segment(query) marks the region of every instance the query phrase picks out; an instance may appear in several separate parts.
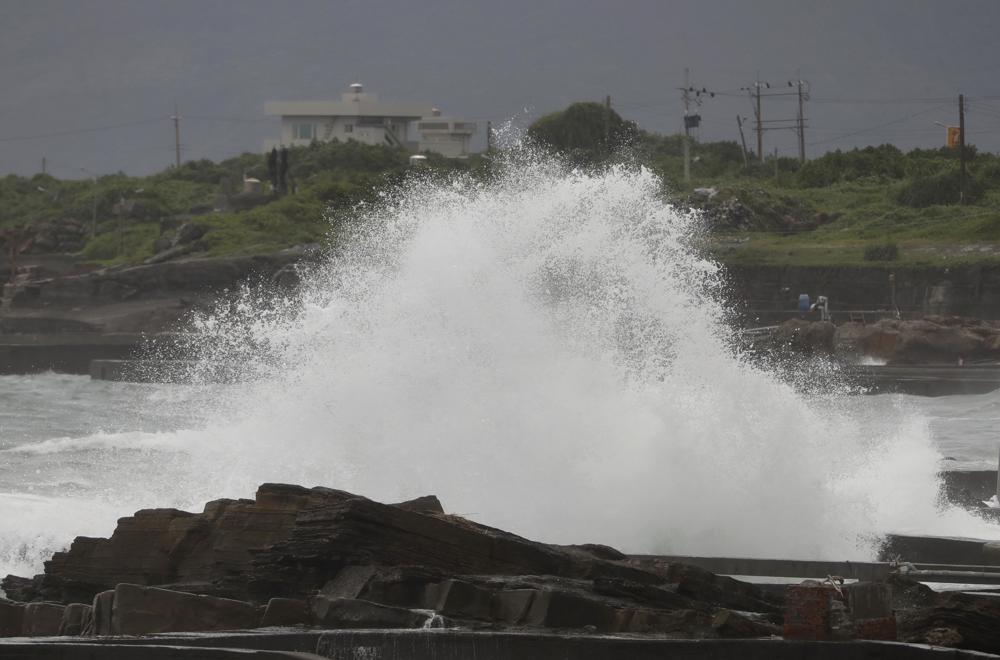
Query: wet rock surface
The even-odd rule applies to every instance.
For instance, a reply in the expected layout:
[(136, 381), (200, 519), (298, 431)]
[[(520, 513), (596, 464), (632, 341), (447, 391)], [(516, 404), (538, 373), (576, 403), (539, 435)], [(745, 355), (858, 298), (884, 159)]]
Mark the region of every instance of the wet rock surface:
[(785, 321), (756, 343), (759, 349), (805, 355), (835, 356), (851, 362), (867, 358), (891, 365), (910, 365), (915, 364), (946, 365), (971, 364), (984, 361), (1000, 361), (1000, 322), (952, 316), (928, 316), (914, 320), (882, 319), (871, 323), (847, 322), (835, 326), (832, 322), (796, 318)]
[(83, 638), (287, 627), (302, 629), (434, 629), (446, 627), (475, 631), (548, 631), (563, 635), (596, 634), (713, 640), (777, 637), (817, 641), (867, 639), (900, 640), (964, 649), (1000, 651), (1000, 601), (963, 594), (937, 594), (897, 574), (885, 582), (844, 585), (809, 582), (791, 587), (782, 595), (693, 566), (649, 556), (631, 558), (606, 545), (560, 546), (539, 543), (446, 513), (437, 498), (427, 497), (396, 504), (382, 504), (344, 491), (264, 483), (253, 500), (220, 500), (208, 503), (200, 514), (168, 509), (144, 510), (122, 519), (110, 539), (77, 538), (67, 552), (56, 553), (39, 576), (30, 579), (7, 576), (2, 584), (11, 600), (0, 600), (0, 637), (73, 635)]
[(9, 576), (2, 581), (7, 594), (24, 602), (4, 601), (0, 618), (6, 634), (26, 630), (29, 607), (50, 612), (52, 635), (60, 629), (102, 635), (292, 625), (335, 627), (417, 627), (451, 622), (467, 626), (678, 634), (700, 637), (732, 636), (737, 630), (764, 630), (743, 621), (712, 625), (721, 610), (738, 608), (773, 620), (781, 605), (754, 587), (696, 569), (674, 565), (639, 566), (610, 546), (557, 546), (536, 542), (446, 513), (435, 496), (384, 505), (344, 491), (264, 483), (253, 500), (220, 500), (208, 503), (200, 514), (164, 508), (145, 510), (121, 519), (110, 539), (78, 537), (66, 552), (56, 553), (45, 565), (45, 573), (30, 579)]

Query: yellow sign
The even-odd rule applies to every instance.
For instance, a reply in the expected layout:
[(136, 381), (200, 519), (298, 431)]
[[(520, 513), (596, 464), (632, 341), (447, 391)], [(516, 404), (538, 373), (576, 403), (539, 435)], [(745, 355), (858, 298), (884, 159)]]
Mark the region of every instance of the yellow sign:
[(949, 148), (957, 148), (960, 144), (960, 128), (955, 126), (947, 126), (946, 146)]

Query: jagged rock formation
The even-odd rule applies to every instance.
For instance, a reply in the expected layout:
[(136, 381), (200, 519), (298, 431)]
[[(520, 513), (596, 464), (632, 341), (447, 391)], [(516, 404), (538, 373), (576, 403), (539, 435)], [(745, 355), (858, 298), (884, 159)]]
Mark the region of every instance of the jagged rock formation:
[(986, 360), (1000, 360), (1000, 322), (958, 317), (929, 316), (922, 319), (906, 320), (882, 319), (872, 323), (848, 322), (837, 326), (827, 321), (814, 321), (796, 318), (784, 321), (769, 334), (760, 336), (756, 347), (770, 352), (812, 355), (836, 356), (850, 362), (866, 358), (876, 359), (892, 365), (921, 364), (954, 365)]
[(300, 624), (330, 627), (418, 627), (447, 621), (473, 627), (520, 627), (676, 634), (699, 637), (769, 634), (780, 620), (780, 602), (747, 585), (690, 567), (635, 564), (617, 550), (602, 545), (558, 546), (540, 543), (444, 513), (438, 498), (426, 497), (394, 505), (381, 504), (343, 491), (264, 483), (253, 500), (221, 500), (210, 503), (198, 514), (169, 509), (145, 510), (121, 519), (110, 539), (77, 538), (68, 551), (55, 554), (45, 565), (45, 573), (30, 580), (8, 576), (2, 583), (9, 596), (32, 603), (0, 602), (0, 631), (88, 631), (95, 634), (124, 634)]
[(627, 557), (613, 548), (598, 545), (560, 546), (539, 543), (444, 512), (437, 498), (427, 497), (388, 506), (343, 491), (264, 483), (253, 500), (222, 500), (211, 502), (198, 514), (169, 509), (144, 510), (123, 519), (109, 539), (80, 538), (45, 564), (45, 573), (32, 579), (9, 576), (1, 583), (11, 600), (0, 600), (0, 636), (93, 635), (97, 636), (242, 629), (270, 626), (310, 626), (323, 629), (456, 627), (471, 630), (544, 630), (715, 639), (777, 636), (801, 640), (895, 639), (953, 647), (1000, 651), (1000, 601), (962, 594), (937, 594), (899, 575), (886, 582), (843, 585), (810, 581), (789, 588), (785, 599), (743, 582), (656, 557)]

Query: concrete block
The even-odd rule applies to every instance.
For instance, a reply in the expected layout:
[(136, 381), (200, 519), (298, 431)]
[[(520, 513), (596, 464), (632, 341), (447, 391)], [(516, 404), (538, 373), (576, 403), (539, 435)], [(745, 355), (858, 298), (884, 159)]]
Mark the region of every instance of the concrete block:
[(382, 605), (363, 600), (349, 599), (333, 599), (317, 595), (310, 603), (313, 617), (316, 624), (325, 627), (334, 629), (353, 628), (370, 628), (374, 629), (393, 628), (422, 628), (429, 617), (426, 613)]
[(892, 590), (890, 584), (878, 582), (860, 582), (843, 586), (851, 616), (856, 620), (888, 617), (892, 615)]
[(342, 598), (355, 599), (359, 598), (371, 579), (378, 572), (374, 566), (346, 566), (331, 580), (322, 587), (320, 594), (329, 598)]
[(24, 618), (22, 632), (23, 636), (53, 636), (58, 635), (65, 608), (64, 605), (53, 603), (38, 602), (26, 604), (24, 608)]
[(698, 611), (689, 609), (661, 610), (652, 610), (641, 608), (617, 610), (614, 626), (606, 630), (610, 632), (649, 633), (680, 633), (686, 636), (697, 634), (703, 635), (712, 629), (712, 615), (707, 611)]
[(257, 608), (251, 603), (229, 599), (193, 594), (131, 584), (120, 584), (115, 587), (112, 627), (114, 634), (144, 634), (166, 632), (228, 630), (257, 627), (259, 620)]
[(308, 602), (304, 600), (285, 598), (273, 598), (268, 601), (261, 625), (265, 627), (278, 626), (290, 626), (306, 624), (310, 624), (312, 620), (312, 614)]
[(513, 589), (495, 592), (491, 599), (491, 620), (511, 624), (517, 624), (522, 622), (528, 613), (537, 590), (531, 589)]
[(593, 626), (600, 631), (609, 631), (614, 629), (617, 609), (609, 605), (573, 592), (545, 589), (537, 592), (524, 620), (525, 625), (550, 628), (582, 628), (586, 626)]
[(113, 614), (115, 590), (107, 590), (97, 594), (94, 598), (92, 605), (91, 624), (83, 633), (87, 635), (106, 636), (114, 634), (113, 627)]
[(441, 584), (437, 603), (433, 609), (447, 617), (487, 620), (491, 619), (491, 602), (493, 594), (488, 590), (464, 581), (451, 579), (445, 581)]
[(58, 634), (61, 636), (80, 636), (90, 625), (92, 614), (92, 606), (86, 604), (74, 603), (67, 606), (64, 611)]
[(21, 635), (23, 629), (24, 611), (25, 607), (24, 604), (4, 599), (0, 599), (0, 637), (12, 637)]
[(980, 565), (1000, 565), (1000, 553), (989, 554), (986, 548), (987, 542), (981, 539), (954, 537), (912, 536), (893, 534), (888, 534), (880, 554), (880, 560), (890, 561), (896, 558), (913, 563)]
[(787, 586), (783, 633), (785, 639), (824, 641), (832, 640), (831, 621), (831, 600), (840, 596), (832, 586), (811, 582)]
[(724, 609), (716, 613), (711, 624), (713, 630), (722, 638), (752, 638), (769, 637), (773, 635), (779, 635), (781, 631), (778, 626), (767, 620), (763, 615)]

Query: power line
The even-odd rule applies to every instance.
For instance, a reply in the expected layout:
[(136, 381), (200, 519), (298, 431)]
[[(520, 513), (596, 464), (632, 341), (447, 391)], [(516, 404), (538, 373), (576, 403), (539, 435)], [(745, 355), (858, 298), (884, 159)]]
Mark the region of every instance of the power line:
[(248, 117), (220, 116), (205, 115), (186, 115), (183, 118), (204, 121), (211, 121), (231, 123), (255, 123), (274, 122), (277, 118), (271, 117), (254, 118)]
[(0, 142), (7, 142), (24, 141), (82, 134), (99, 132), (149, 124), (164, 121), (164, 117), (153, 119), (149, 119), (113, 125), (61, 131), (42, 134), (38, 134), (22, 136), (16, 136), (0, 137)]
[(943, 104), (925, 109), (897, 119), (882, 124), (842, 134), (841, 135), (809, 143), (811, 146), (824, 144), (842, 139), (859, 135), (904, 122), (914, 118), (940, 109), (946, 105), (951, 104)]

